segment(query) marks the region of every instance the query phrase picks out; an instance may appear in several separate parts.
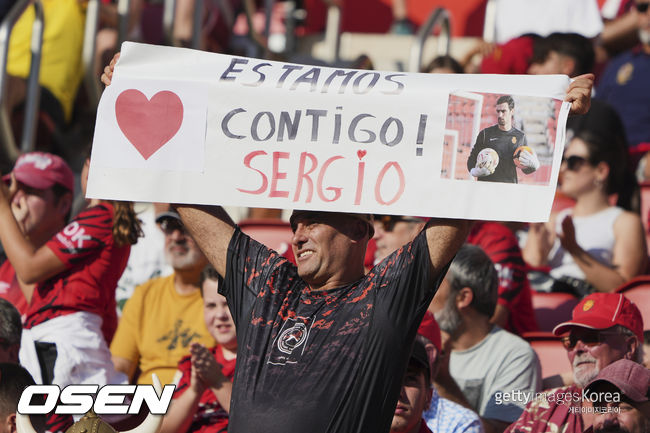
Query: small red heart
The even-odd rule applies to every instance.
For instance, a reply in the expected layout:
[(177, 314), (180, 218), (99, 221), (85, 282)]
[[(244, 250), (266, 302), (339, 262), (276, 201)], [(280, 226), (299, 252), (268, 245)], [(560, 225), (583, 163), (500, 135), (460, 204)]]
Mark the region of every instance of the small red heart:
[(358, 150), (357, 153), (358, 157), (360, 160), (364, 158), (366, 154), (366, 150)]
[(141, 92), (135, 89), (129, 89), (122, 92), (118, 97), (115, 104), (115, 111), (118, 125), (126, 137), (146, 161), (150, 157), (172, 138), (179, 131), (183, 118), (183, 105), (178, 95), (170, 91), (162, 91), (155, 94), (150, 100)]

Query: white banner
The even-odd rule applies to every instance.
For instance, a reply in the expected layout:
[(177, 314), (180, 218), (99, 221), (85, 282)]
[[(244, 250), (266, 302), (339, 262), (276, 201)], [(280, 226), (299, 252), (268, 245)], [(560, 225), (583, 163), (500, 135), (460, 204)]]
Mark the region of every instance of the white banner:
[(549, 215), (562, 156), (568, 104), (562, 102), (570, 80), (565, 76), (446, 75), (335, 69), (228, 56), (185, 49), (125, 43), (110, 86), (103, 93), (98, 109), (87, 197), (106, 199), (356, 212), (498, 220), (546, 221)]

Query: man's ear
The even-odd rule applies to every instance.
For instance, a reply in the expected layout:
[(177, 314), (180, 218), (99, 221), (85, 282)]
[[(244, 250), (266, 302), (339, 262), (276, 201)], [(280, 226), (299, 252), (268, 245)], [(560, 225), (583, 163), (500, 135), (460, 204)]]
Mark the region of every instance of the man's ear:
[(636, 358), (635, 358), (638, 347), (640, 343), (639, 342), (636, 336), (630, 336), (628, 337), (627, 337), (625, 342), (626, 344), (626, 352), (624, 356), (624, 359), (631, 360), (636, 362)]
[(10, 362), (20, 363), (19, 362), (19, 358), (20, 344), (14, 344), (7, 349), (8, 356), (11, 361)]
[(14, 413), (10, 413), (10, 414), (6, 416), (4, 420), (2, 420), (3, 425), (4, 423), (4, 428), (3, 430), (8, 432), (15, 433), (17, 432), (16, 423), (16, 414)]
[(610, 167), (608, 163), (603, 161), (602, 161), (596, 165), (596, 169), (597, 179), (602, 182), (604, 183), (607, 179), (609, 177), (610, 171)]
[(73, 196), (72, 192), (68, 191), (60, 197), (56, 206), (57, 212), (62, 218), (66, 218), (71, 209), (73, 200)]
[(438, 367), (439, 352), (435, 345), (431, 343), (425, 344), (425, 348), (429, 362), (431, 377), (432, 379), (436, 377), (439, 368)]
[(468, 287), (464, 287), (457, 293), (456, 298), (457, 308), (460, 310), (464, 308), (469, 307), (473, 300), (473, 291)]
[(358, 219), (355, 219), (352, 227), (351, 238), (356, 241), (360, 241), (366, 236), (368, 240), (371, 238), (370, 233), (370, 229), (369, 224), (365, 222)]

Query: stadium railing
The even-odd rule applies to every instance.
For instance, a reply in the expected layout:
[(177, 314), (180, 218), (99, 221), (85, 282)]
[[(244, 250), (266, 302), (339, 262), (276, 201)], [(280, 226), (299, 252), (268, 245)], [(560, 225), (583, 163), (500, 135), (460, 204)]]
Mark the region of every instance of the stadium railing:
[(443, 8), (436, 8), (429, 16), (425, 24), (420, 27), (418, 31), (414, 42), (411, 49), (409, 68), (409, 72), (420, 72), (422, 65), (422, 61), (424, 46), (428, 36), (436, 26), (440, 26), (440, 33), (437, 39), (437, 56), (448, 55), (450, 50), (451, 34), (451, 18), (449, 12)]
[[(43, 7), (40, 0), (19, 0), (14, 5), (0, 25), (0, 138), (6, 154), (12, 160), (18, 159), (19, 151), (26, 152), (33, 150), (35, 145), (37, 118), (40, 102), (40, 90), (38, 80), (40, 68), (44, 26)], [(35, 18), (32, 27), (32, 32), (30, 48), (31, 52), (31, 59), (29, 75), (27, 83), (25, 114), (23, 124), (23, 130), (20, 147), (20, 151), (15, 140), (10, 120), (9, 108), (7, 104), (7, 87), (8, 83), (7, 64), (11, 32), (15, 24), (29, 6), (34, 6)]]

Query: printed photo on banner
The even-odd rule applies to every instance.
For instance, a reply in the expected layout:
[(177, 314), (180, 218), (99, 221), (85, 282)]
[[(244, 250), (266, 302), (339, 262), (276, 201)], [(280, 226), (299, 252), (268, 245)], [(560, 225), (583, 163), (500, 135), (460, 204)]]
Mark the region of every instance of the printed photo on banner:
[(562, 102), (556, 99), (521, 95), (462, 91), (450, 93), (442, 152), (441, 178), (446, 179), (538, 185), (549, 185), (555, 149), (558, 120)]

